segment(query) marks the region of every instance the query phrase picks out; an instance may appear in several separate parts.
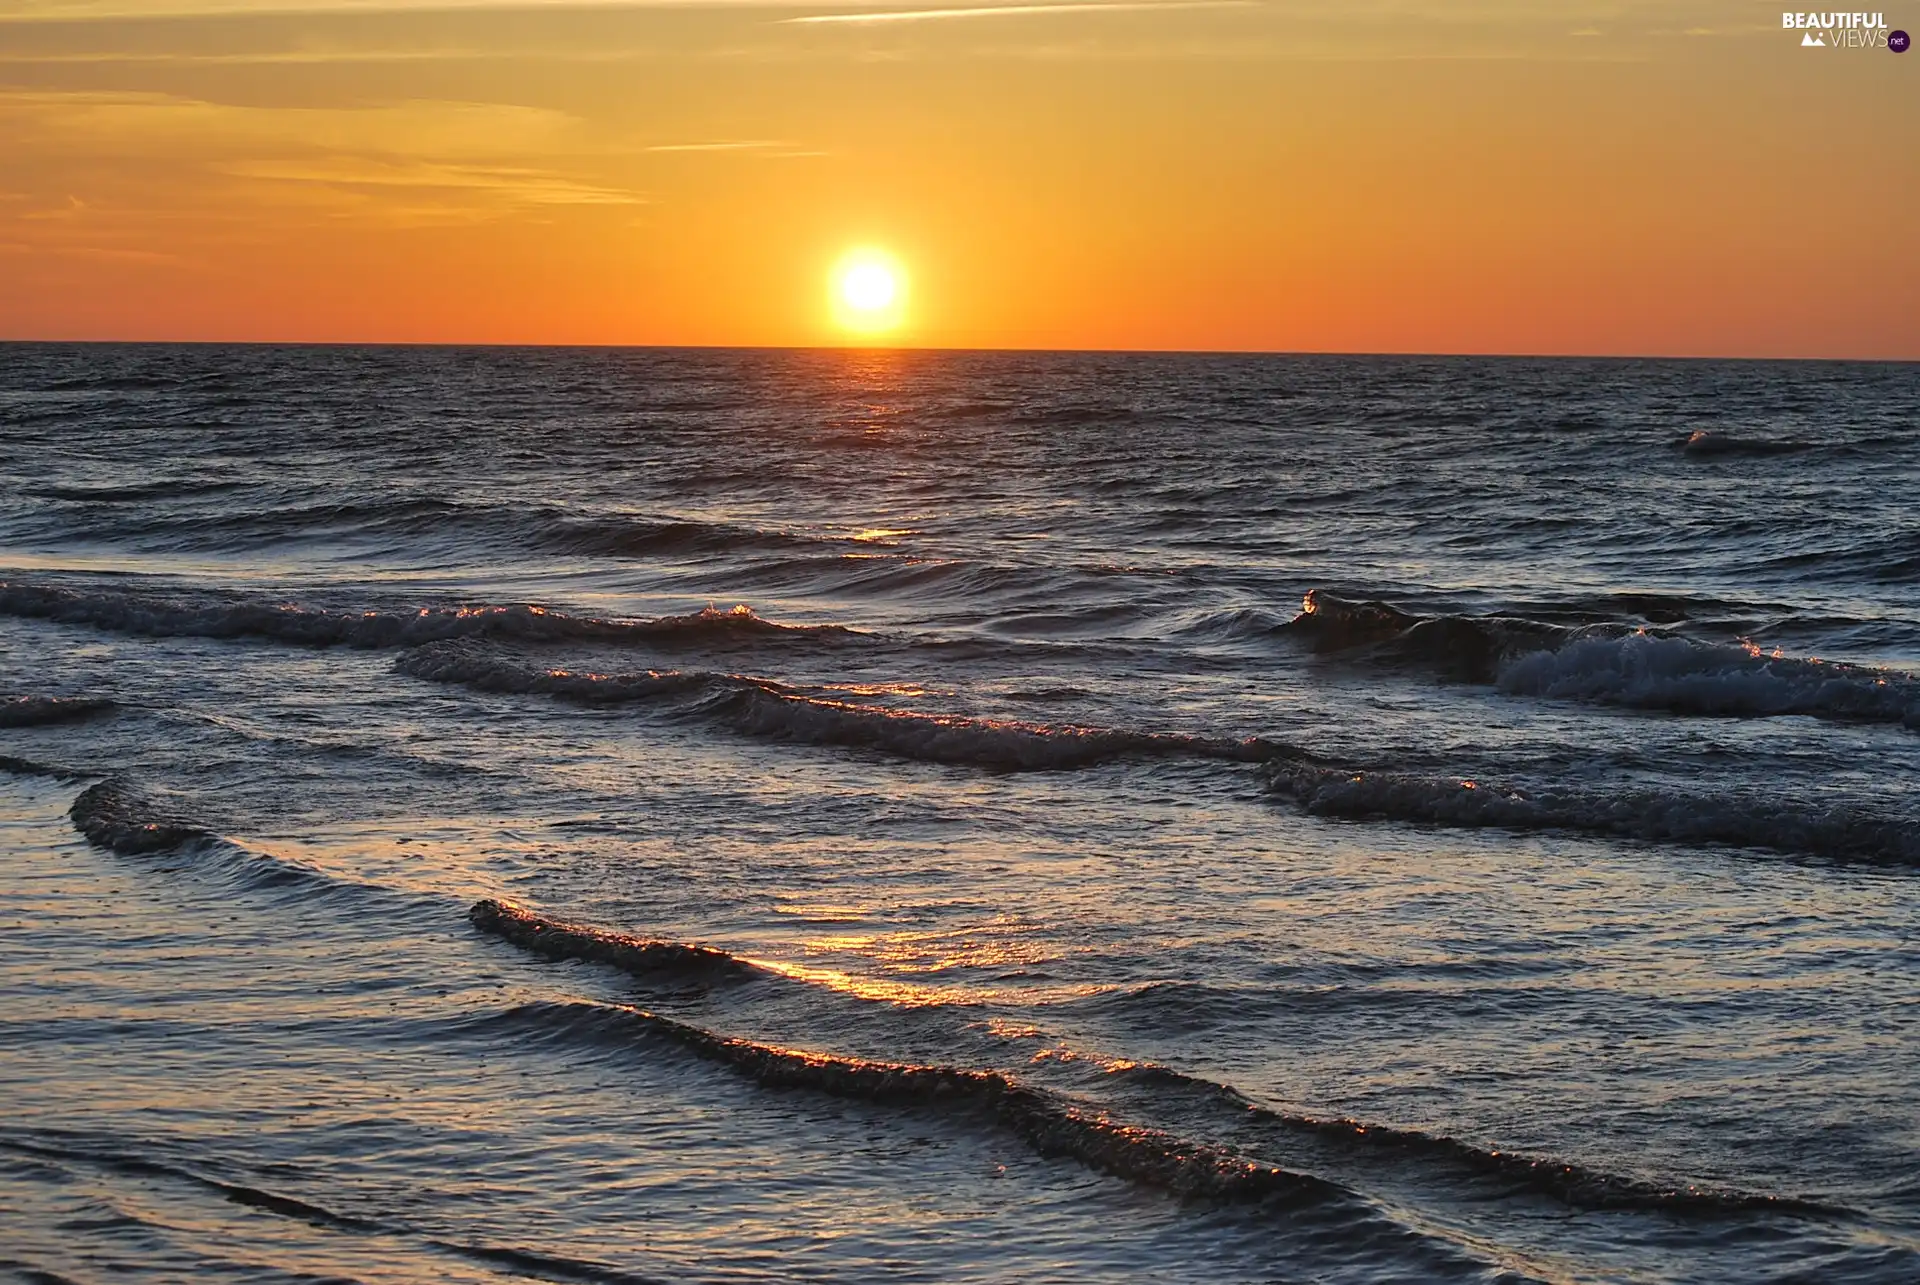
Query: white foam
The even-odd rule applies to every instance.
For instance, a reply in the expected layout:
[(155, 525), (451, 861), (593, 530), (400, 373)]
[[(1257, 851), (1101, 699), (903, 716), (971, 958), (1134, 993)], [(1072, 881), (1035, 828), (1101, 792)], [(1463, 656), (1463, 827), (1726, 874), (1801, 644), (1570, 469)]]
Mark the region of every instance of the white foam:
[(1694, 714), (1762, 716), (1794, 714), (1915, 724), (1920, 720), (1920, 678), (1896, 671), (1765, 653), (1756, 647), (1707, 644), (1642, 632), (1618, 637), (1584, 637), (1553, 650), (1534, 651), (1503, 661), (1495, 680), (1500, 690), (1514, 694), (1585, 701)]

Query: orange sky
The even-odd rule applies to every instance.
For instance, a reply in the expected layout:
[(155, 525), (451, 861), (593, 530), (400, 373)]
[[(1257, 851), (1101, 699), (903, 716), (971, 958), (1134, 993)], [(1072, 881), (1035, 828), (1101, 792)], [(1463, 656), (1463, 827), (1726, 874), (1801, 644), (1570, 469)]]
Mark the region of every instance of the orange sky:
[[(758, 345), (840, 343), (825, 274), (851, 246), (884, 247), (911, 272), (911, 296), (894, 342), (941, 346), (1920, 357), (1920, 53), (1802, 48), (1775, 8), (1751, 3), (1227, 2), (941, 15), (957, 5), (433, 3), (362, 0), (0, 0), (0, 337), (346, 340)], [(884, 21), (794, 21), (891, 11), (936, 12)], [(1920, 31), (1920, 3), (1887, 21)]]

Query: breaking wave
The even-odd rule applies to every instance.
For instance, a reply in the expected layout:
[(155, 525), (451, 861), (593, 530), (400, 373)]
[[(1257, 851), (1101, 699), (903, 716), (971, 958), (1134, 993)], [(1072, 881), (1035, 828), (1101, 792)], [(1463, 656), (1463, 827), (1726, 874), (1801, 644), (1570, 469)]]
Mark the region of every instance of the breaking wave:
[(218, 836), (120, 782), (110, 780), (95, 784), (81, 793), (69, 808), (69, 816), (74, 826), (90, 843), (126, 855), (142, 855), (215, 840)]
[(1622, 637), (1576, 639), (1559, 648), (1515, 656), (1501, 667), (1495, 682), (1505, 692), (1690, 714), (1732, 716), (1812, 715), (1823, 718), (1920, 724), (1920, 679), (1901, 672), (1764, 652), (1756, 646), (1717, 645), (1636, 632)]
[(1708, 796), (1634, 788), (1601, 791), (1568, 789), (1529, 791), (1465, 779), (1390, 772), (1360, 771), (1298, 762), (1276, 763), (1267, 769), (1270, 791), (1292, 799), (1311, 815), (1520, 831), (1563, 830), (1652, 841), (1723, 844), (1874, 864), (1920, 865), (1920, 827), (1911, 820), (1871, 814), (1843, 805), (1823, 806), (1811, 800), (1782, 802), (1749, 795)]
[(922, 713), (830, 699), (767, 680), (739, 675), (668, 670), (604, 673), (537, 667), (469, 644), (453, 643), (422, 647), (400, 657), (395, 668), (411, 676), (497, 692), (553, 695), (589, 703), (619, 703), (689, 695), (700, 698), (680, 711), (758, 738), (872, 750), (914, 760), (1006, 770), (1070, 769), (1134, 757), (1185, 757), (1259, 763), (1294, 750), (1258, 738), (1236, 739)]
[(1675, 444), (1687, 457), (1702, 458), (1737, 456), (1760, 457), (1800, 453), (1816, 449), (1816, 444), (1803, 441), (1745, 437), (1709, 430), (1698, 430)]
[(1451, 615), (1422, 616), (1381, 601), (1347, 599), (1316, 588), (1305, 594), (1301, 611), (1283, 629), (1306, 642), (1314, 651), (1328, 653), (1358, 652), (1370, 659), (1428, 664), (1470, 681), (1491, 681), (1503, 659), (1517, 652), (1562, 646), (1580, 633), (1576, 628), (1515, 617)]
[(853, 640), (864, 636), (842, 626), (783, 624), (765, 619), (744, 606), (638, 620), (578, 616), (532, 604), (425, 607), (412, 611), (345, 611), (237, 597), (177, 596), (151, 590), (88, 591), (35, 583), (0, 581), (0, 614), (87, 626), (144, 636), (225, 638), (260, 637), (299, 645), (386, 648), (459, 638), (489, 638), (526, 642), (581, 641), (669, 646), (718, 646), (788, 640)]
[(1417, 615), (1383, 602), (1348, 600), (1313, 589), (1287, 629), (1321, 652), (1358, 652), (1369, 659), (1421, 662), (1463, 679), (1488, 683), (1512, 694), (1705, 716), (1809, 715), (1828, 719), (1886, 722), (1920, 728), (1920, 677), (1899, 671), (1766, 652), (1756, 645), (1705, 642), (1616, 622), (1567, 625), (1509, 616)]
[[(123, 780), (111, 778), (91, 784), (74, 799), (67, 812), (73, 827), (88, 842), (126, 857), (191, 852), (194, 872), (246, 891), (291, 898), (301, 906), (338, 899), (362, 914), (374, 906), (383, 915), (439, 919), (446, 911), (440, 893), (410, 890), (362, 878), (238, 842), (173, 804), (145, 792)], [(0, 769), (76, 780), (91, 774), (0, 757)]]
[(699, 945), (636, 938), (586, 926), (546, 918), (493, 899), (483, 899), (470, 908), (469, 919), (478, 928), (529, 951), (551, 959), (571, 959), (607, 965), (640, 977), (666, 972), (736, 978), (759, 976), (764, 971), (722, 950)]
[(110, 700), (94, 698), (43, 697), (24, 695), (0, 699), (0, 728), (15, 728), (45, 725), (80, 720), (111, 709), (114, 705)]

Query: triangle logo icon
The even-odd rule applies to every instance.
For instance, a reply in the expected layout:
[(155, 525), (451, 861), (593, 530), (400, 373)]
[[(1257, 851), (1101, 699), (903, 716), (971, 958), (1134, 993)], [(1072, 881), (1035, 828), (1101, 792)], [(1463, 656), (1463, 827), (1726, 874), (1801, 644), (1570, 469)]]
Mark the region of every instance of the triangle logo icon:
[(1808, 31), (1803, 37), (1801, 44), (1802, 47), (1825, 47), (1824, 38)]

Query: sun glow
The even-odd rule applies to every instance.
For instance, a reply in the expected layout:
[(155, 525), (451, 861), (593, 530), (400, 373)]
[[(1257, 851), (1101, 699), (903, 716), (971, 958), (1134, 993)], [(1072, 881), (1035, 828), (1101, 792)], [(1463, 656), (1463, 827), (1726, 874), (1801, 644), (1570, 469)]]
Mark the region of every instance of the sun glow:
[(896, 259), (878, 249), (858, 249), (841, 258), (830, 275), (830, 300), (835, 322), (844, 329), (866, 336), (896, 329), (905, 317), (906, 276)]

